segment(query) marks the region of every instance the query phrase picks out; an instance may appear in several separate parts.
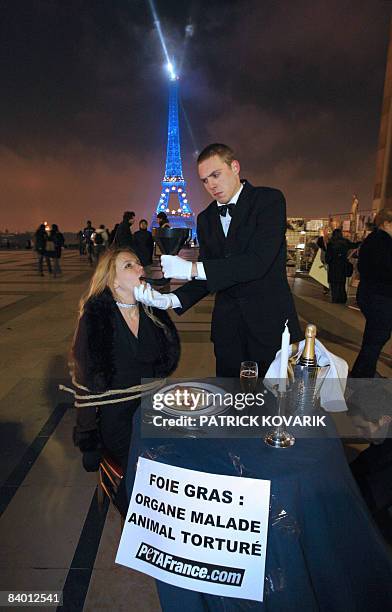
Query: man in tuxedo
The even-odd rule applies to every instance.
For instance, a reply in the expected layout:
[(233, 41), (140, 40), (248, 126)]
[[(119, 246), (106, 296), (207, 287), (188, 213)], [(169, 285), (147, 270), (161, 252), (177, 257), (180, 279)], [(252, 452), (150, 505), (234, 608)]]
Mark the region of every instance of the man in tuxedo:
[(240, 165), (231, 148), (222, 144), (212, 144), (205, 148), (198, 157), (198, 170), (201, 181), (214, 200), (197, 218), (197, 232), (200, 248), (198, 262), (193, 263), (176, 256), (162, 255), (161, 262), (165, 277), (191, 280), (173, 293), (161, 296), (149, 288), (137, 288), (137, 299), (160, 308), (173, 308), (180, 315), (210, 293), (216, 294), (212, 320), (211, 339), (214, 344), (217, 376), (238, 377), (241, 362), (247, 360), (257, 361), (259, 365), (259, 375), (263, 377), (280, 346), (285, 323), (288, 318), (292, 342), (298, 341), (302, 336), (293, 300), (286, 276), (286, 211), (284, 195), (278, 190), (266, 187), (253, 187), (249, 182), (240, 180)]

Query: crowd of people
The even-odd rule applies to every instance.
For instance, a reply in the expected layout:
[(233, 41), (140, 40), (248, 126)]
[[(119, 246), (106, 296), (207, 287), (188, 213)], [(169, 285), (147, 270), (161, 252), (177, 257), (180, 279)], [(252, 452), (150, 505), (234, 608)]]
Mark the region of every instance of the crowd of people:
[(356, 296), (356, 302), (365, 318), (366, 323), (361, 348), (350, 375), (356, 378), (373, 378), (376, 374), (377, 362), (383, 347), (388, 342), (392, 332), (392, 209), (384, 208), (379, 211), (374, 218), (373, 225), (364, 240), (354, 242), (343, 236), (342, 230), (338, 228), (334, 229), (328, 241), (322, 234), (315, 243), (321, 252), (321, 260), (327, 268), (329, 288), (324, 293), (330, 293), (332, 303), (343, 304), (347, 303), (347, 282), (355, 272), (359, 280)]
[[(90, 266), (96, 266), (104, 252), (110, 247), (122, 248), (127, 247), (134, 249), (137, 253), (144, 267), (148, 269), (152, 264), (154, 242), (151, 233), (148, 229), (148, 221), (142, 218), (139, 222), (139, 230), (132, 234), (131, 228), (135, 219), (135, 213), (131, 211), (125, 211), (121, 222), (116, 224), (111, 232), (103, 223), (97, 229), (93, 226), (91, 220), (87, 220), (86, 225), (77, 235), (79, 252), (80, 256), (87, 256)], [(44, 262), (46, 265), (48, 274), (57, 277), (63, 275), (60, 263), (62, 251), (65, 245), (64, 235), (60, 231), (58, 225), (54, 223), (49, 230), (44, 224), (40, 224), (34, 235), (34, 248), (37, 255), (37, 264), (39, 276), (44, 276)], [(170, 227), (165, 213), (158, 213), (157, 220), (159, 227)]]
[[(125, 211), (121, 222), (116, 224), (111, 231), (102, 224), (96, 230), (89, 219), (87, 222), (86, 227), (78, 232), (79, 248), (80, 255), (87, 255), (90, 266), (97, 265), (102, 254), (110, 247), (122, 248), (125, 247), (133, 248), (138, 254), (141, 260), (143, 266), (151, 266), (152, 262), (154, 244), (151, 232), (148, 229), (148, 223), (146, 219), (139, 220), (139, 230), (133, 233), (131, 228), (135, 221), (135, 213), (132, 211)], [(161, 226), (161, 220), (160, 215), (165, 213), (159, 213), (157, 217), (158, 222)]]

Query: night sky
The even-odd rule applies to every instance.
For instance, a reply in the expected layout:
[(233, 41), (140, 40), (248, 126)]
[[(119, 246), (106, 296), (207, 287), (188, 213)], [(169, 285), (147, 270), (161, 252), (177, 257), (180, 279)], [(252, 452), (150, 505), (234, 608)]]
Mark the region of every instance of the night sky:
[[(182, 103), (193, 132), (193, 140), (181, 111), (183, 168), (191, 204), (197, 214), (209, 201), (197, 178), (194, 151), (216, 141), (232, 145), (241, 163), (241, 175), (254, 184), (281, 188), (286, 196), (289, 215), (313, 217), (349, 210), (353, 192), (358, 193), (361, 209), (371, 208), (380, 115), (392, 3), (386, 0), (213, 0), (185, 1), (155, 0), (170, 54), (182, 67), (180, 83)], [(78, 230), (87, 220), (112, 226), (126, 210), (135, 210), (137, 218), (151, 218), (160, 193), (165, 161), (168, 80), (162, 51), (147, 0), (0, 0), (1, 124), (0, 158), (1, 213), (0, 230), (35, 229), (43, 220), (58, 224), (62, 231)], [(185, 40), (186, 24), (192, 24), (194, 33)]]

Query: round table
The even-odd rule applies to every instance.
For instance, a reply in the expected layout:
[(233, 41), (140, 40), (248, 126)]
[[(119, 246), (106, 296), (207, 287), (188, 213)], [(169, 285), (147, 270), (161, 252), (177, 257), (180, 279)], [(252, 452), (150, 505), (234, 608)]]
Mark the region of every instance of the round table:
[(277, 449), (266, 446), (262, 438), (244, 439), (194, 439), (190, 438), (164, 439), (141, 439), (140, 434), (140, 411), (136, 411), (126, 484), (129, 498), (132, 490), (137, 458), (141, 456), (164, 463), (195, 470), (247, 478), (247, 477), (271, 480), (271, 494), (264, 590), (264, 602), (258, 602), (203, 594), (157, 582), (161, 605), (164, 612), (196, 612), (208, 610), (226, 612), (245, 610), (277, 612), (309, 612), (313, 611), (334, 612), (385, 612), (392, 602), (392, 557), (364, 503), (347, 463), (340, 440), (332, 438), (298, 439), (292, 448)]

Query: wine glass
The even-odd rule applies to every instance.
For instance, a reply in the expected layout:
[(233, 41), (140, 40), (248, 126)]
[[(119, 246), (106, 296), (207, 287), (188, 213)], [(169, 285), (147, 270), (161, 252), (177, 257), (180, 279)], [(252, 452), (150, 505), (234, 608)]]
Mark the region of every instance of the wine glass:
[(257, 387), (258, 375), (258, 363), (254, 361), (242, 361), (240, 368), (240, 382), (243, 393), (255, 393)]

